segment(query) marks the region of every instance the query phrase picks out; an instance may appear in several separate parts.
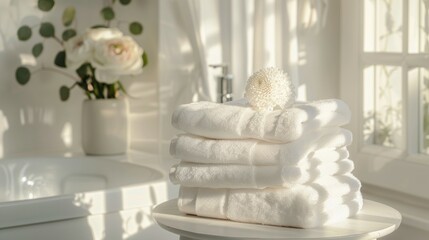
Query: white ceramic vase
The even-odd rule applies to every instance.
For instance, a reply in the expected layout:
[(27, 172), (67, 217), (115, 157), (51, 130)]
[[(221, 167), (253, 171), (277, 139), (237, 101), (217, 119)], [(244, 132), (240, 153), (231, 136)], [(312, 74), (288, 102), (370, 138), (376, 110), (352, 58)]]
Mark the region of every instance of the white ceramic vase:
[(82, 115), (82, 146), (85, 153), (89, 155), (117, 155), (126, 153), (128, 146), (128, 101), (125, 99), (100, 99), (96, 100), (86, 100), (83, 102)]

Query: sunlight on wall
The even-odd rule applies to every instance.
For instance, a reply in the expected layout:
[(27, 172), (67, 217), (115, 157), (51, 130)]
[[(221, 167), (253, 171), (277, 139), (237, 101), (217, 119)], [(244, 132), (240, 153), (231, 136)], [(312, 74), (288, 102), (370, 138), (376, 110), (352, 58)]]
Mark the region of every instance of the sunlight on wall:
[[(158, 235), (161, 235), (157, 232), (154, 236), (146, 232), (147, 229), (156, 224), (151, 216), (152, 207), (138, 207), (140, 208), (131, 209), (119, 212), (97, 215), (91, 215), (84, 220), (85, 222), (84, 231), (89, 231), (90, 239), (88, 233), (89, 232), (84, 232), (86, 239), (101, 240), (125, 240), (148, 239), (157, 239)], [(169, 238), (160, 238), (164, 240)], [(83, 234), (78, 236), (84, 236)]]
[(4, 116), (2, 111), (0, 109), (0, 158), (3, 157), (4, 153), (3, 140), (3, 136), (4, 132), (8, 130), (8, 122), (6, 117)]
[[(143, 231), (156, 224), (151, 216), (153, 206), (167, 200), (167, 185), (164, 181), (151, 184), (146, 187), (130, 188), (121, 189), (121, 198), (112, 198), (112, 195), (107, 195), (102, 192), (93, 192), (89, 194), (81, 193), (76, 194), (74, 201), (75, 206), (90, 214), (86, 219), (86, 224), (94, 240), (113, 239), (123, 240), (128, 239), (146, 239), (141, 237), (146, 233)], [(119, 208), (125, 210), (109, 212), (104, 214), (93, 214), (96, 213), (105, 212), (110, 207)], [(69, 190), (73, 192), (73, 185), (80, 189), (82, 184), (80, 180), (72, 183)], [(97, 184), (101, 183), (99, 180)]]
[(152, 82), (136, 81), (135, 81), (131, 83), (127, 91), (129, 95), (133, 98), (150, 98), (156, 96), (157, 92), (156, 87), (155, 89), (156, 83)]
[(300, 85), (297, 89), (297, 99), (295, 100), (300, 101), (304, 101), (304, 102), (308, 100), (307, 97), (307, 88), (306, 84), (300, 84)]
[(185, 41), (184, 41), (180, 44), (179, 48), (179, 52), (185, 55), (187, 54), (191, 54), (192, 52), (192, 47), (189, 42)]
[(20, 58), (21, 65), (30, 66), (36, 66), (37, 64), (36, 58), (31, 54), (21, 54), (23, 53), (19, 54), (19, 58)]
[(329, 8), (329, 1), (327, 0), (305, 0), (307, 1), (302, 1), (302, 7), (300, 25), (305, 29), (313, 29), (315, 33), (319, 33), (323, 28), (326, 25), (328, 8)]
[[(74, 205), (77, 207), (82, 208), (88, 211), (89, 213), (94, 212), (103, 212), (106, 208), (106, 199), (105, 195), (101, 192), (97, 194), (92, 194), (86, 195), (85, 193), (75, 194)], [(97, 221), (92, 221), (88, 220), (88, 224), (92, 232), (93, 238), (95, 240), (99, 240), (104, 239), (105, 225), (104, 218), (100, 217)]]
[[(268, 49), (272, 49), (273, 43), (274, 42), (269, 40), (273, 39), (272, 40), (276, 39), (276, 34), (275, 30), (276, 30), (274, 26), (276, 25), (275, 13), (276, 5), (275, 1), (271, 0), (264, 2), (265, 6), (265, 15), (266, 17), (264, 23), (263, 21), (264, 26), (262, 36), (260, 36), (264, 38), (263, 42), (264, 46), (264, 49), (267, 53), (266, 53), (264, 66), (276, 66), (276, 55), (275, 53), (274, 55), (272, 51), (266, 51)], [(260, 44), (256, 42), (256, 46)]]
[(309, 28), (313, 26), (317, 23), (319, 19), (318, 19), (319, 17), (317, 13), (317, 9), (308, 1), (305, 1), (304, 4), (303, 16), (302, 17), (303, 21), (302, 22), (305, 28)]
[(146, 188), (142, 188), (137, 195), (134, 189), (123, 189), (121, 194), (122, 198), (122, 202), (123, 208), (128, 209), (132, 209), (138, 206), (145, 205), (149, 207), (138, 208), (142, 210), (137, 213), (138, 214), (131, 212), (121, 212), (121, 216), (123, 224), (122, 228), (123, 230), (123, 239), (127, 239), (138, 233), (140, 231), (149, 227), (155, 223), (151, 216), (152, 207), (150, 207), (165, 201), (168, 199), (168, 190), (167, 183), (161, 182), (152, 184)]
[(207, 62), (213, 64), (221, 63), (223, 58), (222, 53), (222, 49), (220, 35), (220, 24), (219, 19), (217, 15), (220, 7), (212, 2), (208, 2), (207, 4), (200, 4), (201, 10), (201, 17), (200, 21), (201, 21), (200, 29), (201, 35), (201, 39), (203, 46), (206, 46)]
[(40, 108), (27, 107), (25, 108), (21, 108), (19, 111), (19, 117), (21, 126), (41, 123), (47, 125), (53, 125), (54, 123), (54, 113), (52, 109)]
[(160, 182), (158, 183), (154, 183), (150, 186), (146, 188), (141, 188), (139, 194), (136, 194), (136, 189), (121, 189), (122, 195), (121, 193), (122, 198), (121, 201), (123, 207), (128, 209), (143, 205), (152, 206), (164, 201), (168, 199), (167, 194), (167, 184), (164, 182)]
[[(241, 55), (237, 54), (239, 56), (234, 56), (239, 60), (234, 61), (239, 63), (244, 60), (243, 59), (242, 55), (248, 57), (244, 57), (246, 62), (244, 66), (247, 71), (235, 71), (242, 75), (241, 77), (246, 77), (246, 78), (252, 74), (253, 74), (253, 69), (250, 68), (252, 65), (254, 57), (255, 52), (254, 54), (253, 48), (254, 44), (253, 34), (254, 35), (255, 28), (254, 24), (247, 24), (252, 22), (254, 14), (255, 14), (255, 9), (254, 5), (248, 4), (245, 9), (245, 23), (241, 23), (241, 24), (245, 24), (247, 25), (245, 33), (246, 33), (245, 38), (249, 41), (247, 42), (246, 47)], [(240, 26), (239, 21), (236, 21), (237, 26), (234, 28), (240, 28)], [(240, 88), (244, 89), (245, 84), (242, 84)], [(241, 76), (239, 74), (238, 77), (240, 77)], [(234, 74), (237, 75), (237, 73)]]
[(20, 109), (19, 112), (20, 123), (21, 125), (25, 125), (26, 124), (26, 120), (25, 116), (24, 109)]
[(63, 142), (65, 146), (70, 147), (72, 146), (73, 142), (73, 127), (71, 123), (70, 122), (66, 122), (63, 127), (63, 129), (61, 133), (61, 137)]
[(290, 34), (289, 51), (290, 55), (289, 56), (289, 60), (290, 64), (297, 64), (298, 60), (298, 53), (297, 49), (298, 49), (297, 28), (297, 10), (296, 12), (297, 6), (297, 2), (295, 1), (289, 1), (287, 6), (289, 18), (289, 24)]
[(137, 234), (143, 230), (146, 229), (155, 223), (151, 216), (151, 208), (153, 207), (146, 207), (142, 208), (139, 208), (139, 212), (131, 211), (125, 211), (120, 213), (120, 218), (121, 216), (123, 224), (122, 228), (123, 230), (122, 235), (122, 239), (134, 239), (133, 236)]

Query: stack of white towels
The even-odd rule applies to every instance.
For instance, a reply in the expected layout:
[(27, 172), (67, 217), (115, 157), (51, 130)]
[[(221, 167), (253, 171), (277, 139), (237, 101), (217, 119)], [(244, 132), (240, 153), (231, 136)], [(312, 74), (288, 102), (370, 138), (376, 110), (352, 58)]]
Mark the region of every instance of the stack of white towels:
[(332, 99), (305, 103), (295, 103), (292, 107), (281, 110), (267, 111), (256, 111), (249, 106), (245, 99), (225, 104), (206, 102), (198, 102), (180, 106), (173, 114), (172, 123), (174, 127), (187, 133), (179, 135), (171, 141), (170, 152), (176, 158), (181, 159), (180, 163), (171, 168), (170, 178), (173, 183), (181, 185), (178, 206), (181, 212), (206, 217), (229, 219), (234, 221), (306, 228), (316, 227), (344, 219), (354, 215), (362, 208), (363, 200), (360, 192), (361, 182), (351, 173), (355, 165), (349, 158), (347, 147), (352, 141), (352, 133), (339, 127), (349, 122), (351, 114), (347, 105), (340, 100)]

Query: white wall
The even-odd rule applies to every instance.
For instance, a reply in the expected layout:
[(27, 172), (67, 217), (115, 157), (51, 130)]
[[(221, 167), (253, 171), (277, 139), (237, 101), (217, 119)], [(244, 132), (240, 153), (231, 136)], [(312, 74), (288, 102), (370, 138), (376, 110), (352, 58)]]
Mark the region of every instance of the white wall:
[[(20, 65), (19, 54), (25, 53), (29, 54), (34, 43), (42, 41), (45, 45), (45, 51), (40, 58), (51, 67), (54, 56), (61, 46), (51, 39), (44, 40), (37, 35), (38, 27), (33, 29), (33, 37), (27, 42), (18, 42), (16, 32), (19, 26), (26, 24), (32, 26), (36, 25), (43, 19), (55, 23), (57, 33), (60, 37), (63, 28), (61, 21), (62, 8), (73, 4), (77, 9), (77, 30), (83, 32), (86, 27), (102, 23), (99, 13), (104, 1), (75, 1), (57, 0), (54, 9), (48, 13), (43, 13), (36, 8), (37, 0), (0, 0), (0, 71), (3, 75), (0, 79), (0, 111), (8, 123), (8, 128), (3, 130), (3, 135), (0, 140), (3, 150), (2, 155), (7, 156), (23, 152), (68, 151), (81, 151), (80, 142), (80, 119), (81, 103), (84, 97), (80, 89), (74, 89), (70, 98), (67, 102), (60, 102), (58, 91), (61, 85), (66, 84), (70, 85), (72, 81), (59, 74), (48, 72), (42, 72), (33, 76), (27, 85), (21, 86), (17, 83), (14, 76), (16, 68)], [(131, 94), (139, 98), (130, 100), (131, 116), (131, 147), (136, 148), (142, 148), (157, 151), (158, 127), (158, 76), (158, 24), (158, 0), (147, 0), (143, 1), (133, 1), (129, 7), (123, 7), (118, 4), (115, 8), (117, 18), (124, 21), (139, 20), (144, 26), (144, 34), (135, 38), (148, 53), (150, 63), (142, 75), (124, 80)], [(127, 24), (120, 24), (119, 28), (127, 32)]]

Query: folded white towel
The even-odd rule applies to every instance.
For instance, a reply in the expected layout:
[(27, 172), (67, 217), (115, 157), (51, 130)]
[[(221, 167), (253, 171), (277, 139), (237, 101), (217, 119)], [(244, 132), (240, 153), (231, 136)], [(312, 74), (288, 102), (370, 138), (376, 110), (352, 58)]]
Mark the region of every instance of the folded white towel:
[(258, 188), (260, 189), (268, 187), (290, 187), (309, 182), (328, 176), (350, 173), (354, 168), (353, 161), (346, 159), (335, 162), (325, 162), (311, 161), (301, 165), (267, 166), (239, 165), (215, 164), (202, 164), (182, 162), (170, 168), (170, 181), (175, 184), (179, 184), (183, 186), (190, 187), (225, 188)]
[(189, 133), (210, 138), (225, 139), (238, 139), (253, 138), (275, 142), (289, 142), (298, 139), (302, 135), (319, 128), (340, 126), (348, 123), (351, 116), (349, 108), (342, 100), (330, 99), (295, 105), (291, 108), (274, 111), (256, 111), (249, 107), (227, 104), (221, 104), (210, 102), (200, 102), (183, 105), (177, 108), (173, 114), (172, 119), (172, 125), (176, 128)]
[(314, 158), (326, 161), (334, 161), (346, 158), (348, 157), (348, 152), (344, 147), (350, 145), (352, 141), (352, 133), (346, 129), (338, 128), (328, 128), (307, 134), (299, 139), (289, 143), (280, 144), (268, 143), (263, 141), (251, 139), (235, 140), (224, 140), (210, 139), (187, 134), (183, 134), (172, 140), (170, 146), (170, 151), (171, 155), (184, 161), (203, 163), (244, 164), (249, 165), (264, 165), (287, 164), (294, 164)]
[(338, 221), (354, 215), (362, 208), (363, 201), (361, 193), (358, 191), (338, 196), (323, 197), (320, 189), (307, 185), (301, 185), (294, 188), (268, 188), (263, 190), (247, 189), (225, 189), (193, 188), (181, 187), (178, 202), (178, 207), (181, 212), (207, 217), (226, 219), (243, 222), (267, 224), (271, 225), (288, 226), (304, 228), (310, 228), (319, 226)]

